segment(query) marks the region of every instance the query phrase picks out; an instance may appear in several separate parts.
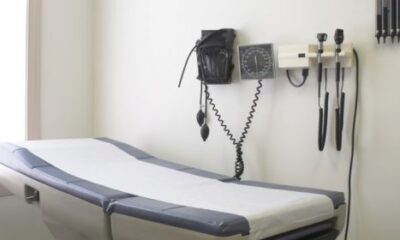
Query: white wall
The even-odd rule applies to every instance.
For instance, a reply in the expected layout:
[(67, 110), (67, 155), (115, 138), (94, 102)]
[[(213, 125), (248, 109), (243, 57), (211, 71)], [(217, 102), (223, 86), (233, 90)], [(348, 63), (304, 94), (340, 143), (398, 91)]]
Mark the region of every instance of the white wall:
[(92, 133), (92, 75), (92, 49), (91, 44), (92, 38), (92, 0), (41, 0), (41, 7), (40, 66), (41, 104), (41, 138), (50, 138), (89, 137)]
[[(398, 77), (400, 46), (378, 46), (374, 40), (375, 12), (374, 1), (344, 0), (268, 0), (218, 0), (172, 0), (168, 1), (142, 0), (101, 0), (96, 2), (97, 14), (95, 19), (97, 30), (94, 36), (96, 47), (94, 52), (95, 106), (94, 119), (96, 135), (110, 137), (129, 142), (159, 157), (210, 170), (231, 175), (233, 171), (234, 150), (213, 117), (210, 123), (211, 133), (206, 144), (201, 141), (195, 115), (198, 110), (198, 82), (194, 80), (196, 74), (194, 57), (190, 63), (182, 89), (176, 87), (181, 68), (187, 53), (199, 37), (201, 29), (215, 29), (223, 27), (237, 28), (239, 44), (272, 42), (277, 46), (288, 43), (315, 42), (316, 32), (327, 31), (331, 42), (335, 28), (340, 27), (345, 28), (346, 40), (354, 43), (361, 56), (361, 89), (354, 184), (355, 190), (350, 240), (396, 240), (400, 234), (397, 224), (400, 213), (399, 169), (398, 151), (400, 147), (398, 123), (400, 119), (399, 92), (400, 84)], [(334, 146), (334, 127), (330, 126), (327, 148), (323, 153), (317, 152), (317, 107), (315, 71), (302, 89), (295, 89), (289, 85), (283, 72), (279, 72), (276, 80), (265, 81), (265, 86), (254, 123), (245, 145), (246, 179), (264, 180), (273, 182), (345, 191), (350, 151), (350, 110), (353, 110), (354, 72), (348, 72), (345, 90), (348, 96), (344, 144), (344, 151), (337, 153)], [(229, 124), (238, 133), (243, 126), (256, 82), (239, 82), (236, 67), (234, 84), (227, 86), (212, 86), (211, 91)], [(332, 99), (330, 122), (334, 120)], [(330, 91), (334, 93), (334, 84), (330, 81)]]

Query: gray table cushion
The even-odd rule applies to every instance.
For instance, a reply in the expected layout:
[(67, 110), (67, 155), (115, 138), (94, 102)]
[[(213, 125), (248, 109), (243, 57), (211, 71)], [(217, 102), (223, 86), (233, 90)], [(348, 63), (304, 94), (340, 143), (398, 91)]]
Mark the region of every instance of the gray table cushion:
[(77, 182), (73, 182), (68, 184), (69, 188), (69, 192), (75, 196), (82, 198), (92, 203), (103, 207), (103, 209), (106, 213), (111, 214), (111, 212), (106, 212), (110, 204), (111, 203), (119, 199), (133, 197), (133, 195), (116, 190), (100, 185), (87, 181), (81, 181)]
[(98, 140), (112, 144), (128, 154), (133, 156), (138, 159), (144, 159), (153, 157), (151, 155), (140, 150), (132, 146), (125, 143), (114, 140), (113, 139), (105, 138), (101, 137), (103, 138), (97, 138), (97, 140)]
[(16, 158), (18, 158), (21, 162), (23, 164), (27, 167), (31, 169), (39, 167), (51, 166), (47, 162), (33, 154), (26, 149), (22, 148), (18, 148), (13, 152)]
[(345, 204), (345, 198), (344, 193), (340, 192), (330, 191), (311, 188), (301, 187), (290, 186), (277, 184), (263, 182), (249, 181), (236, 181), (235, 183), (243, 185), (259, 187), (265, 188), (276, 189), (291, 191), (310, 193), (325, 195), (330, 198), (335, 208), (337, 208), (342, 205)]
[(188, 168), (181, 171), (192, 174), (198, 176), (214, 179), (222, 181), (228, 181), (233, 179), (232, 177), (228, 177), (228, 176), (203, 170), (194, 168)]
[(109, 143), (113, 145), (128, 154), (134, 157), (139, 160), (149, 163), (168, 168), (189, 173), (195, 175), (208, 178), (224, 181), (228, 181), (232, 180), (232, 177), (227, 176), (199, 169), (194, 168), (180, 164), (156, 158), (140, 150), (125, 143), (114, 140), (107, 138), (96, 138), (98, 140)]
[(230, 236), (239, 234), (244, 235), (249, 234), (249, 223), (244, 217), (232, 214), (189, 207), (181, 206), (164, 202), (141, 197), (130, 198), (118, 200), (112, 203), (110, 211), (121, 214), (147, 220), (173, 226), (181, 228), (188, 229), (216, 236)]
[(168, 161), (160, 159), (153, 157), (149, 158), (143, 159), (139, 159), (142, 160), (148, 163), (149, 163), (160, 166), (176, 170), (183, 171), (187, 169), (189, 169), (189, 167), (181, 164), (175, 163)]
[(108, 208), (109, 203), (118, 199), (123, 198), (132, 197), (132, 195), (93, 183), (79, 178), (69, 174), (51, 165), (44, 160), (35, 155), (28, 150), (11, 144), (2, 144), (0, 148), (0, 163), (10, 168), (35, 180), (76, 197), (94, 204), (101, 207), (105, 210)]

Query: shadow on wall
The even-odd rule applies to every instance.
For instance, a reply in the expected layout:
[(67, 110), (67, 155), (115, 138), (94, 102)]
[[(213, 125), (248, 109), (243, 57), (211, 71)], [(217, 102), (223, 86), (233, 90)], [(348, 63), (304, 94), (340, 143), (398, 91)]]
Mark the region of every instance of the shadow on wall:
[(8, 191), (5, 187), (0, 184), (0, 197), (4, 197), (11, 196), (12, 194), (12, 193)]

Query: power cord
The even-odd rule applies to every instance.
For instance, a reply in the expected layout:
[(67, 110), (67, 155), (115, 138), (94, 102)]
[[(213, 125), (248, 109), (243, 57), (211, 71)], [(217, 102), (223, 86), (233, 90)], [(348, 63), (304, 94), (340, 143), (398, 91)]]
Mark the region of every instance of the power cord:
[(306, 82), (309, 74), (309, 69), (305, 68), (306, 69), (302, 69), (302, 71), (303, 81), (299, 83), (298, 84), (293, 81), (290, 75), (290, 70), (288, 69), (287, 68), (286, 73), (289, 83), (293, 86), (297, 88), (299, 88), (303, 86)]
[(355, 106), (353, 118), (352, 129), (351, 150), (351, 154), (349, 167), (348, 178), (348, 201), (347, 214), (345, 230), (345, 238), (343, 239), (347, 240), (348, 239), (348, 235), (350, 223), (351, 206), (352, 190), (352, 183), (353, 165), (354, 161), (355, 145), (355, 140), (356, 128), (357, 118), (359, 91), (359, 57), (357, 52), (354, 48), (353, 52), (355, 57), (356, 69), (356, 80), (355, 101)]
[(256, 89), (250, 110), (248, 114), (247, 120), (244, 128), (241, 134), (239, 139), (236, 139), (226, 124), (222, 116), (215, 103), (213, 98), (211, 98), (207, 82), (204, 82), (205, 88), (206, 99), (207, 99), (218, 121), (231, 142), (236, 148), (235, 176), (235, 178), (240, 180), (242, 175), (244, 171), (244, 167), (243, 154), (242, 147), (248, 134), (250, 128), (255, 114), (259, 99), (259, 96), (261, 92), (262, 85), (262, 80), (258, 80), (258, 85)]

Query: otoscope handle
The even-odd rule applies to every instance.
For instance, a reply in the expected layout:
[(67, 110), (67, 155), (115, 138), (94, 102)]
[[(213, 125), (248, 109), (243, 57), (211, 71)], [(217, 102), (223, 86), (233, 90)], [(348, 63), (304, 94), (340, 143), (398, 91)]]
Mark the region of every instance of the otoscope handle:
[(339, 82), (340, 80), (341, 73), (340, 75), (341, 72), (341, 64), (340, 62), (336, 62), (336, 82)]
[(319, 62), (318, 65), (318, 82), (321, 82), (322, 80), (323, 66), (322, 62)]
[(318, 133), (318, 147), (320, 151), (323, 151), (324, 147), (322, 143), (323, 141), (323, 120), (324, 112), (322, 108), (319, 108), (319, 116)]

